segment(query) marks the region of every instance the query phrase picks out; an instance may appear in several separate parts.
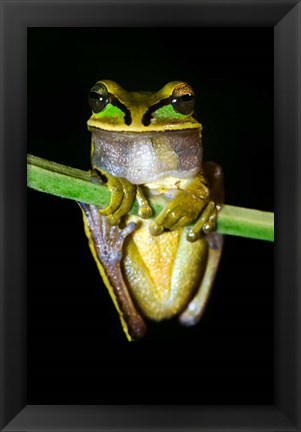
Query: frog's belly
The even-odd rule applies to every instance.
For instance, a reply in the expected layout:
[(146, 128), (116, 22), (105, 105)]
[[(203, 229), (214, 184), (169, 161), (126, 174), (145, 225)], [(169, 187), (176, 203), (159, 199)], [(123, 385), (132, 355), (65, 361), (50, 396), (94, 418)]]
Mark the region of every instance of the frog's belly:
[(148, 227), (151, 221), (142, 221), (140, 226), (127, 240), (124, 251), (123, 268), (125, 278), (130, 292), (136, 303), (145, 316), (157, 321), (172, 317), (183, 310), (198, 287), (203, 276), (207, 260), (208, 246), (206, 240), (202, 239), (192, 242), (186, 241), (185, 230), (168, 231), (158, 236), (151, 236)]

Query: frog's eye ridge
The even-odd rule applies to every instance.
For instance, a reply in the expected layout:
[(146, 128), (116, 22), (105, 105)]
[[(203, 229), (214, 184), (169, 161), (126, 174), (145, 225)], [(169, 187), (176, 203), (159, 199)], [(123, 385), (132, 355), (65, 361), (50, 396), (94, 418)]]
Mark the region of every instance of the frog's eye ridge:
[(105, 85), (101, 83), (96, 83), (91, 89), (88, 96), (88, 102), (91, 109), (94, 113), (98, 113), (102, 111), (108, 103), (109, 101), (109, 94), (107, 89)]
[(184, 83), (175, 87), (172, 94), (171, 99), (171, 103), (175, 110), (180, 113), (182, 114), (189, 115), (193, 113), (195, 104), (195, 98), (194, 93), (191, 87)]

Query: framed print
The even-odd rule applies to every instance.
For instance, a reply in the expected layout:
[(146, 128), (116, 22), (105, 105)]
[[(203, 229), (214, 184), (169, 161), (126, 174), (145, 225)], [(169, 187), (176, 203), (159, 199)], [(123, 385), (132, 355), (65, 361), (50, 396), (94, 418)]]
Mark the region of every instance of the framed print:
[[(300, 431), (300, 379), (299, 210), (300, 135), (300, 1), (275, 2), (271, 0), (252, 2), (131, 2), (2, 2), (2, 143), (1, 169), (2, 175), (1, 334), (1, 431), (107, 430), (255, 430)], [(181, 80), (190, 84), (196, 94), (196, 115), (202, 126), (203, 157), (223, 166), (226, 204), (276, 213), (275, 243), (235, 236), (225, 236), (222, 257), (206, 312), (198, 324), (191, 327), (181, 326), (177, 317), (159, 323), (146, 319), (147, 331), (141, 341), (127, 342), (119, 318), (90, 253), (79, 206), (75, 202), (26, 188), (26, 153), (85, 171), (90, 169), (91, 137), (86, 125), (91, 112), (87, 99), (90, 89), (101, 79), (113, 80), (129, 91), (157, 91), (170, 81)]]

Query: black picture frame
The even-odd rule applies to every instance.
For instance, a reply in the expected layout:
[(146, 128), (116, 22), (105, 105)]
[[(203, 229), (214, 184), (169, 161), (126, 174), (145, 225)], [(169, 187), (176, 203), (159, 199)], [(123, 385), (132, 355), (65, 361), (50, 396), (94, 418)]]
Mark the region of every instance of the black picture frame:
[[(59, 430), (230, 430), (257, 430), (300, 431), (300, 281), (299, 277), (300, 249), (300, 218), (298, 200), (300, 193), (299, 175), (300, 163), (300, 1), (238, 1), (159, 3), (56, 2), (42, 1), (38, 3), (1, 1), (2, 25), (2, 68), (1, 171), (2, 175), (1, 240), (1, 431)], [(274, 28), (275, 58), (275, 182), (276, 198), (275, 215), (276, 219), (275, 292), (275, 400), (273, 405), (253, 406), (138, 406), (117, 405), (85, 406), (27, 405), (26, 322), (26, 233), (23, 228), (26, 217), (26, 147), (24, 142), (26, 134), (26, 31), (29, 26), (151, 26), (155, 20), (157, 25), (202, 26), (268, 26)]]

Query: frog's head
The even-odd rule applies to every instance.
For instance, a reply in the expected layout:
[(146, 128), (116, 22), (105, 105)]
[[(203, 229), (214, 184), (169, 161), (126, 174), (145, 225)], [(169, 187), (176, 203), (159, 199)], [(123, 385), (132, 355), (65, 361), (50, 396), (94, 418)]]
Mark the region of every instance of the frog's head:
[(88, 121), (88, 127), (97, 128), (102, 130), (120, 132), (141, 132), (182, 130), (189, 129), (199, 129), (202, 127), (193, 116), (195, 99), (194, 93), (191, 87), (184, 82), (178, 81), (172, 81), (167, 84), (157, 92), (128, 92), (115, 82), (108, 80), (103, 80), (97, 82), (90, 90), (88, 99), (89, 105), (92, 111), (92, 115)]

